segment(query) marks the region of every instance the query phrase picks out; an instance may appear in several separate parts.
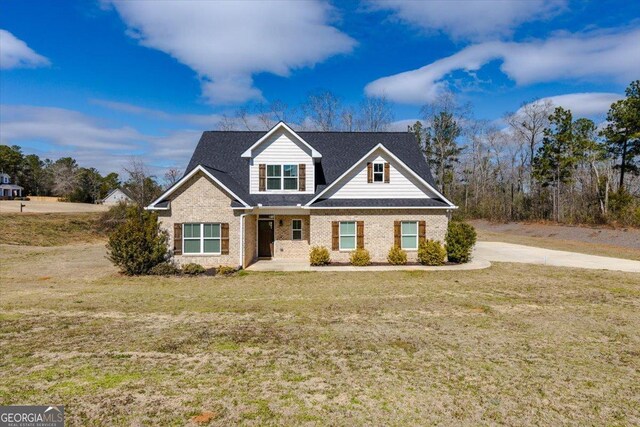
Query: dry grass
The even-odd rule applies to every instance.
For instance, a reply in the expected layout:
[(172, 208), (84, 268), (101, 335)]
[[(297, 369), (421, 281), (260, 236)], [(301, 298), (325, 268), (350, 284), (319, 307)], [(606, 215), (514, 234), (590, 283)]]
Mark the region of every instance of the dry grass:
[(251, 273), (229, 278), (128, 278), (117, 275), (105, 259), (102, 244), (42, 248), (1, 246), (3, 261), (0, 265), (0, 404), (65, 403), (70, 425), (182, 425), (206, 418), (213, 425), (245, 424), (416, 425), (434, 424), (455, 425), (500, 424), (517, 425), (631, 425), (640, 423), (640, 280), (631, 274), (500, 263), (487, 270), (444, 272), (306, 273)]
[(105, 237), (95, 231), (100, 213), (42, 213), (38, 214), (18, 213), (3, 213), (0, 217), (0, 244), (43, 246), (53, 246), (84, 242), (94, 242)]

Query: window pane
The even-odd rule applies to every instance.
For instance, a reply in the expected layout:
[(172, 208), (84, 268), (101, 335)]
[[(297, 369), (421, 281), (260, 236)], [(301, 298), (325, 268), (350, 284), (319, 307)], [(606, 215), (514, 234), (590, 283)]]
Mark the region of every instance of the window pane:
[(383, 174), (381, 173), (374, 173), (374, 182), (382, 182), (383, 180)]
[(340, 235), (355, 235), (355, 222), (340, 222)]
[(402, 234), (405, 235), (409, 234), (410, 235), (417, 235), (417, 222), (402, 222)]
[(220, 224), (204, 224), (204, 237), (207, 238), (220, 237)]
[(281, 188), (281, 179), (279, 178), (268, 178), (267, 181), (267, 189), (272, 190), (280, 190)]
[(270, 176), (277, 177), (281, 176), (281, 166), (279, 165), (267, 165), (267, 176)]
[(184, 240), (184, 247), (183, 249), (184, 253), (199, 253), (200, 251), (200, 240)]
[(192, 237), (191, 224), (184, 224), (183, 227), (184, 233), (183, 237), (186, 238)]
[(300, 230), (294, 230), (293, 233), (293, 240), (302, 240), (302, 231)]
[(300, 230), (302, 227), (302, 221), (300, 220), (292, 220), (292, 228), (295, 230)]
[(191, 237), (198, 238), (200, 237), (200, 224), (184, 224), (184, 237), (187, 238)]
[(402, 248), (405, 249), (413, 249), (417, 248), (417, 237), (415, 236), (403, 236), (402, 239)]
[(284, 176), (287, 177), (297, 177), (297, 165), (284, 165)]
[(298, 182), (297, 178), (284, 178), (284, 189), (289, 190), (294, 190), (298, 188)]
[(383, 172), (384, 166), (384, 164), (382, 163), (374, 163), (374, 172)]
[(219, 253), (220, 251), (220, 240), (215, 239), (205, 239), (204, 242), (204, 252), (207, 253)]
[(355, 240), (357, 239), (353, 236), (345, 237), (347, 236), (343, 236), (341, 237), (340, 238), (340, 249), (355, 249), (356, 244)]

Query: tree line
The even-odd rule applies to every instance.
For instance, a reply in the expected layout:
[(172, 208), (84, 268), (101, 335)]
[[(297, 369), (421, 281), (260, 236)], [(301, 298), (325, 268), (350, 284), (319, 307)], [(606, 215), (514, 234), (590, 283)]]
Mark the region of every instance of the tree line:
[(135, 202), (143, 206), (147, 205), (161, 194), (164, 188), (176, 182), (182, 174), (178, 169), (170, 168), (165, 174), (162, 182), (150, 173), (145, 165), (139, 159), (133, 159), (124, 168), (124, 176), (114, 172), (103, 175), (96, 169), (92, 167), (81, 167), (73, 157), (63, 157), (56, 160), (42, 159), (36, 154), (24, 154), (19, 146), (0, 145), (0, 171), (8, 174), (13, 182), (24, 188), (23, 194), (31, 196), (55, 196), (65, 201), (85, 203), (96, 203), (108, 195), (110, 191), (116, 188), (124, 188), (131, 195)]

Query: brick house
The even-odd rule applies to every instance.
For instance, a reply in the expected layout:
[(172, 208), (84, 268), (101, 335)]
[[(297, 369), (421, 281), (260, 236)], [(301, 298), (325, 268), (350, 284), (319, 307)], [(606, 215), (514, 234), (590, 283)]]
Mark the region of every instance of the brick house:
[(268, 132), (208, 131), (203, 133), (183, 177), (146, 208), (158, 212), (161, 225), (167, 231), (174, 260), (179, 264), (195, 262), (205, 266), (238, 265), (245, 267), (259, 259), (308, 259), (309, 247), (319, 245), (330, 249), (332, 261), (348, 261), (350, 252), (359, 247), (368, 249), (374, 262), (385, 262), (389, 249), (396, 244), (406, 250), (410, 260), (415, 260), (419, 239), (426, 238), (443, 241), (451, 211), (457, 208), (439, 192), (426, 162), (412, 134), (407, 132), (296, 132), (281, 121)]

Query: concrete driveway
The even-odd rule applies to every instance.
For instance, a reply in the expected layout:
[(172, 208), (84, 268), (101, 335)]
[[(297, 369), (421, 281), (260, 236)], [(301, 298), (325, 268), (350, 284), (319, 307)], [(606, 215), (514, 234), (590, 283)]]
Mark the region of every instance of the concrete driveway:
[(492, 242), (478, 241), (474, 251), (474, 258), (498, 262), (507, 262), (526, 263), (579, 268), (612, 270), (630, 272), (636, 272), (640, 273), (640, 261), (606, 257), (569, 252), (500, 242)]

